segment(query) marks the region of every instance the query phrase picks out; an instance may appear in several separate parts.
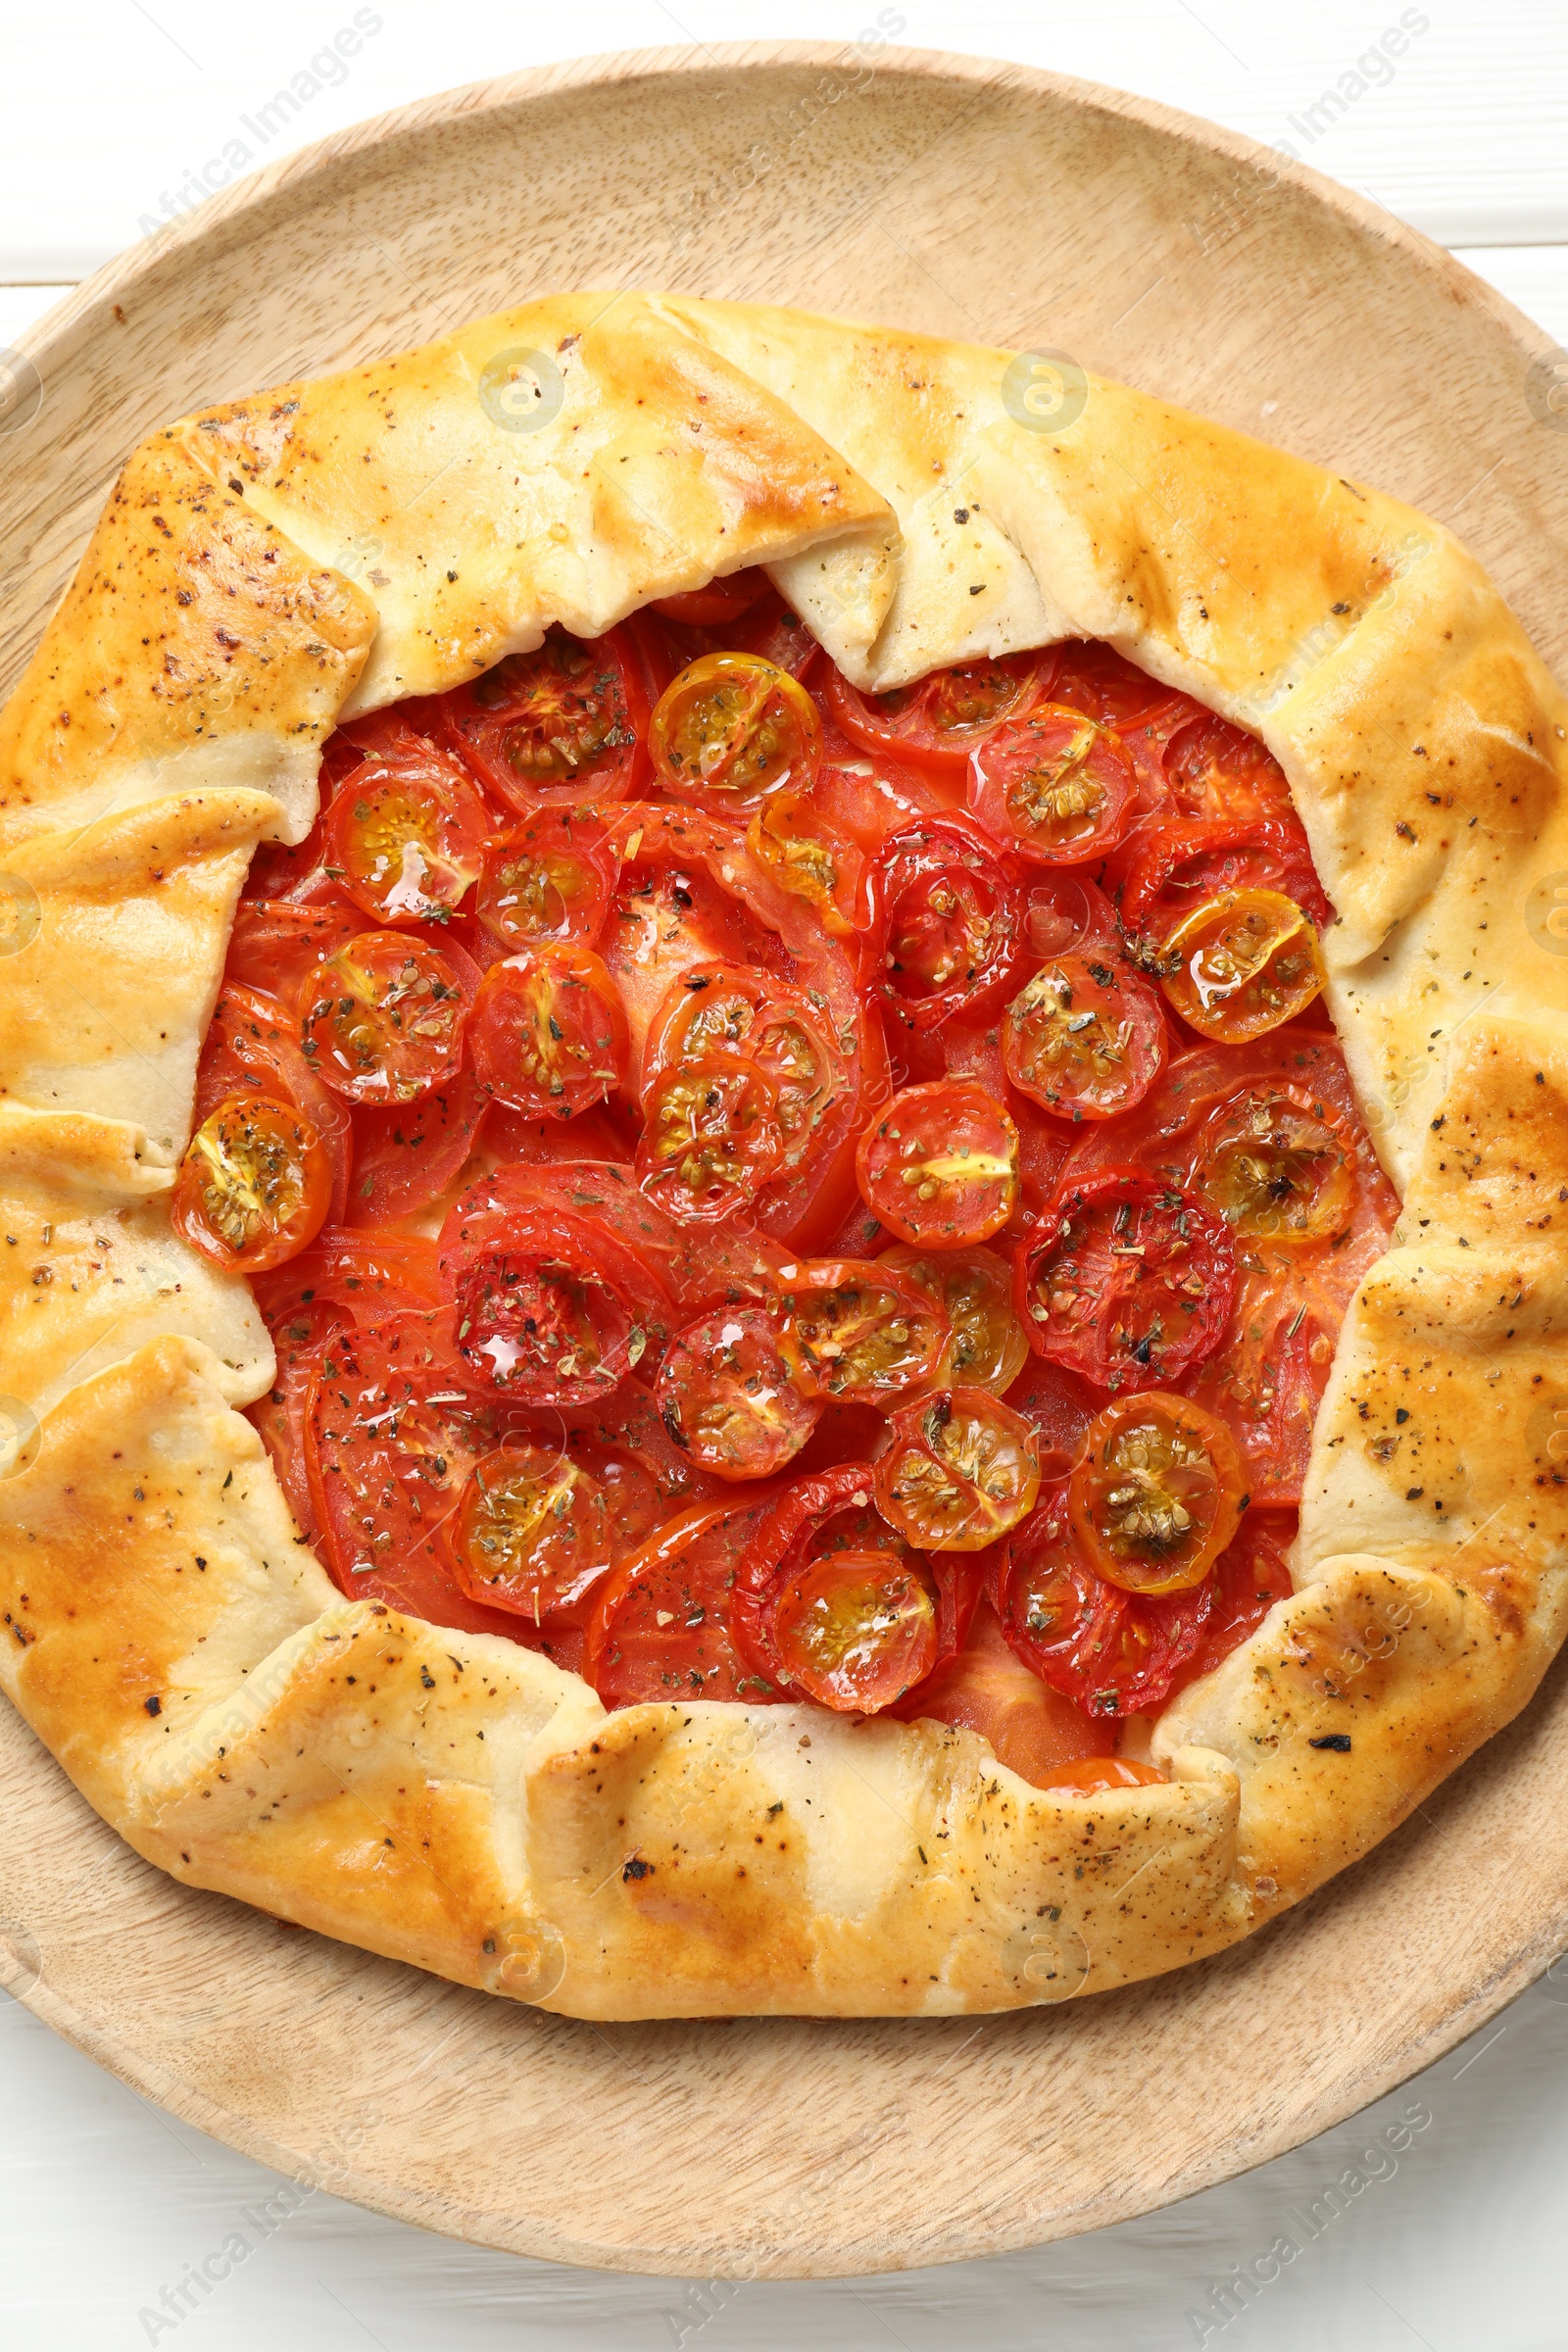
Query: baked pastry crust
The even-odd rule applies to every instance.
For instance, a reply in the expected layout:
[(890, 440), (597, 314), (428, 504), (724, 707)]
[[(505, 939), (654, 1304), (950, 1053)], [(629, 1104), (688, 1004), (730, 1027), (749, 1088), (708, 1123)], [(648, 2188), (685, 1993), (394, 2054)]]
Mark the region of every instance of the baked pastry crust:
[[(1016, 356), (756, 307), (604, 293), (552, 297), (400, 358), (181, 420), (135, 453), (0, 728), (0, 826), (19, 947), (0, 978), (0, 1192), (32, 1264), (55, 1252), (45, 1306), (0, 1267), (0, 1373), (21, 1465), (0, 1484), (4, 1688), (101, 1814), (172, 1875), (462, 1981), (580, 2016), (948, 2013), (1054, 2000), (1147, 1976), (1230, 1943), (1364, 1853), (1529, 1698), (1565, 1633), (1568, 1485), (1556, 1457), (1568, 1324), (1568, 964), (1544, 921), (1568, 855), (1564, 701), (1487, 576), (1446, 529), (1393, 500), (1125, 388), (1089, 378), (1079, 413), (1040, 424), (1014, 396)], [(525, 1649), (342, 1600), (294, 1529), (261, 1441), (236, 1410), (270, 1379), (270, 1349), (243, 1286), (203, 1267), (169, 1232), (164, 1205), (249, 851), (309, 828), (320, 744), (339, 714), (452, 686), (560, 623), (594, 636), (644, 603), (760, 562), (855, 682), (882, 687), (973, 656), (1092, 635), (1260, 736), (1284, 766), (1338, 919), (1324, 941), (1335, 1023), (1403, 1214), (1348, 1315), (1315, 1434), (1291, 1599), (1158, 1720), (1152, 1749), (1169, 1782), (1087, 1796), (1031, 1788), (968, 1731), (708, 1703), (605, 1711), (588, 1686)]]

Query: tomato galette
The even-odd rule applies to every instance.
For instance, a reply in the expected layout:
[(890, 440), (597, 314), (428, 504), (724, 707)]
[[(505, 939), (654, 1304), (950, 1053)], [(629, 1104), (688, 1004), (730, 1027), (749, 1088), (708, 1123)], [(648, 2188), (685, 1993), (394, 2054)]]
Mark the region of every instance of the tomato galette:
[(0, 1503), (5, 1689), (98, 1811), (172, 1876), (465, 1982), (584, 2016), (938, 2013), (1055, 2000), (1170, 1967), (1233, 1941), (1361, 1854), (1529, 1696), (1562, 1637), (1568, 1135), (1562, 700), (1493, 587), (1447, 532), (1376, 493), (1107, 382), (1039, 399), (1033, 359), (784, 313), (657, 296), (545, 300), (415, 352), (185, 418), (135, 452), (0, 727), (0, 1380), (10, 1439)]

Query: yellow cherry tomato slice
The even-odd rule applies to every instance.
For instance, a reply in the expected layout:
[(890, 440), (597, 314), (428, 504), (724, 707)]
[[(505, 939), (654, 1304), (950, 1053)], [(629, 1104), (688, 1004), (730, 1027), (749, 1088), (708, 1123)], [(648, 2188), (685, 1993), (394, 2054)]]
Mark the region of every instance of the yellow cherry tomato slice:
[(1244, 1044), (1289, 1021), (1313, 1002), (1326, 982), (1316, 931), (1302, 907), (1284, 894), (1262, 888), (1226, 892), (1198, 907), (1176, 927), (1166, 944), (1162, 985), (1173, 1007), (1198, 1033), (1223, 1043)]

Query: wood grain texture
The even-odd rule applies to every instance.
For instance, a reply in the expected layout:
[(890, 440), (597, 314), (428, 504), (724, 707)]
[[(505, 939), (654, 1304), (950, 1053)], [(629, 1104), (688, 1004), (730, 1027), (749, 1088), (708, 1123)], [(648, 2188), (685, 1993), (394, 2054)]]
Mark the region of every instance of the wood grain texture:
[[(407, 346), (531, 294), (599, 281), (800, 304), (994, 343), (1054, 349), (1398, 492), (1463, 532), (1560, 671), (1568, 631), (1568, 449), (1530, 372), (1546, 340), (1438, 251), (1368, 205), (1234, 138), (1137, 101), (1023, 70), (901, 52), (870, 68), (837, 51), (790, 45), (598, 60), (431, 101), (295, 157), (91, 281), (32, 351), (42, 397), (0, 440), (0, 692), (13, 684), (126, 449), (178, 412)], [(411, 2221), (540, 2256), (668, 2275), (857, 2275), (996, 2251), (1117, 2220), (1226, 2177), (1332, 2124), (1470, 2032), (1544, 1965), (1568, 1933), (1568, 1842), (1557, 1798), (1568, 1751), (1568, 1678), (1557, 1668), (1532, 1709), (1367, 1862), (1234, 1954), (1086, 2005), (949, 2024), (750, 2021), (600, 2028), (502, 2005), (176, 1886), (139, 1861), (88, 1810), (14, 1716), (0, 1723), (9, 1813), (0, 1865), (0, 1932), (40, 1954), (31, 2006), (153, 2099), (263, 2159)]]

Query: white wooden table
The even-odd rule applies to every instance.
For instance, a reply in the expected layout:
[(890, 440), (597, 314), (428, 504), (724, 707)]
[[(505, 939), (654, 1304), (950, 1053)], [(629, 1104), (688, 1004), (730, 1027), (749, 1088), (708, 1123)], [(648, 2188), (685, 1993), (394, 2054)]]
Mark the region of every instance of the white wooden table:
[[(1224, 2344), (1227, 2352), (1518, 2352), (1568, 2344), (1561, 2254), (1568, 2229), (1568, 1962), (1560, 1984), (1546, 1981), (1425, 2077), (1312, 2145), (1159, 2216), (1034, 2253), (871, 2281), (710, 2286), (576, 2273), (462, 2247), (300, 2189), (153, 2111), (8, 2000), (0, 2000), (0, 2342), (8, 2352), (100, 2352), (179, 2339), (180, 2352), (380, 2345), (384, 2352), (557, 2352), (702, 2345), (702, 2352), (865, 2352), (893, 2341), (914, 2352)], [(559, 14), (476, 1), (270, 0), (266, 9), (223, 12), (186, 0), (77, 0), (4, 21), (0, 122), (0, 351), (67, 287), (191, 197), (192, 174), (241, 170), (410, 98), (489, 74), (595, 50), (781, 34), (849, 40), (873, 22), (910, 43), (1015, 59), (1119, 84), (1292, 149), (1442, 241), (1568, 345), (1568, 20), (1553, 0), (1324, 0), (1260, 9), (1250, 0), (1095, 0), (1071, 14), (1021, 0), (720, 7), (711, 0), (594, 0)], [(341, 26), (360, 24), (359, 54), (312, 69)], [(104, 1967), (114, 1967), (113, 1922), (105, 1922)]]

